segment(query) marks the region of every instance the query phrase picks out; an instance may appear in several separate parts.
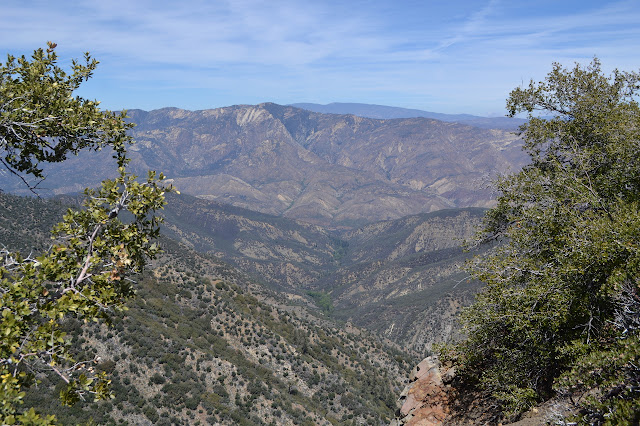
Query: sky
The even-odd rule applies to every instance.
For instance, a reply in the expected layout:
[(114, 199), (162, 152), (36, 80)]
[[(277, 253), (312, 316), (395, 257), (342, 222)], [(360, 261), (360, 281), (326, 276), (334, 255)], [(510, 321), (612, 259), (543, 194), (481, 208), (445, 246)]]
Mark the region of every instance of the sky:
[(102, 108), (114, 110), (137, 108), (149, 110), (170, 106), (195, 110), (239, 104), (317, 102), (356, 102), (413, 108), (436, 112), (497, 116), (505, 114), (505, 100), (511, 90), (532, 80), (542, 80), (555, 61), (572, 68), (576, 62), (587, 64), (597, 55), (605, 70), (640, 71), (640, 0), (605, 1), (575, 0), (421, 0), (301, 0), (297, 1), (215, 0), (102, 0), (55, 1), (3, 0), (0, 4), (0, 61), (4, 62), (7, 54), (29, 54), (50, 40), (56, 43), (61, 65), (65, 66), (88, 51), (101, 62), (92, 79), (79, 90), (79, 96), (100, 100)]

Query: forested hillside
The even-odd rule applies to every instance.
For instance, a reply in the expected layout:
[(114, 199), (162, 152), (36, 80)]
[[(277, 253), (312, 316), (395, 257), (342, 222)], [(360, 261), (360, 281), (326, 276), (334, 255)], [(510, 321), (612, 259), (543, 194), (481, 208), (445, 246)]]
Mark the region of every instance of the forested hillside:
[(396, 220), (378, 222), (350, 231), (330, 230), (317, 225), (269, 215), (184, 195), (170, 194), (163, 215), (166, 219), (163, 232), (199, 251), (213, 254), (237, 266), (268, 287), (306, 299), (323, 300), (321, 309), (335, 318), (353, 323), (379, 333), (406, 347), (422, 353), (430, 351), (433, 343), (448, 340), (458, 333), (454, 315), (462, 305), (468, 304), (479, 287), (479, 281), (471, 280), (463, 269), (465, 261), (480, 251), (463, 252), (462, 243), (473, 235), (484, 214), (484, 209), (451, 209), (411, 216)]
[[(417, 358), (367, 332), (352, 326), (339, 326), (307, 308), (303, 300), (280, 296), (251, 281), (246, 275), (213, 258), (199, 254), (167, 238), (160, 242), (165, 252), (138, 281), (136, 298), (129, 303), (127, 312), (114, 318), (112, 327), (85, 324), (70, 319), (64, 326), (80, 356), (96, 359), (95, 368), (110, 373), (115, 398), (109, 402), (79, 403), (68, 409), (61, 407), (55, 391), (41, 392), (58, 382), (42, 376), (43, 383), (27, 395), (27, 403), (56, 414), (63, 423), (85, 421), (90, 417), (100, 424), (127, 422), (139, 424), (203, 424), (221, 422), (228, 424), (350, 424), (354, 422), (387, 422), (394, 416), (396, 396)], [(5, 243), (25, 247), (46, 245), (46, 230), (65, 209), (60, 203), (0, 194), (0, 207), (4, 213), (0, 233)]]

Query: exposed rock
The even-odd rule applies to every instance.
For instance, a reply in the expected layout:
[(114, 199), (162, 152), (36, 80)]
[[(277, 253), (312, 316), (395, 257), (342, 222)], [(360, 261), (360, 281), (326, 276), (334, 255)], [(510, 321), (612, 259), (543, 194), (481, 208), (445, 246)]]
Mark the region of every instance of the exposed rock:
[(427, 357), (415, 367), (410, 376), (410, 384), (405, 387), (397, 402), (399, 409), (396, 414), (397, 418), (391, 422), (391, 426), (411, 426), (466, 425), (531, 426), (554, 424), (564, 424), (568, 417), (576, 414), (576, 408), (569, 400), (562, 397), (556, 397), (541, 404), (522, 414), (518, 420), (512, 423), (503, 423), (499, 413), (495, 411), (495, 406), (486, 406), (476, 395), (470, 394), (471, 404), (458, 404), (458, 400), (452, 399), (456, 393), (450, 385), (455, 376), (455, 367), (443, 371), (442, 367), (436, 357)]
[[(443, 425), (445, 420), (449, 413), (448, 398), (448, 392), (449, 386), (444, 383), (437, 357), (427, 357), (415, 367), (411, 375), (411, 382), (403, 391), (398, 401), (399, 407), (399, 418), (391, 425), (398, 426), (402, 425), (413, 426), (430, 426)], [(447, 371), (444, 375), (450, 380), (455, 372)]]

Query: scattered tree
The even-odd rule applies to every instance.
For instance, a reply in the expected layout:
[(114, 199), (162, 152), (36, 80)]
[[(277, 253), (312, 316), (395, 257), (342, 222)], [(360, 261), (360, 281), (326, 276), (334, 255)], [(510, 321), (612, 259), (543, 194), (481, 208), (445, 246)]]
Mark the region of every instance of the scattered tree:
[(575, 397), (581, 406), (580, 421), (589, 424), (636, 424), (640, 419), (640, 164), (640, 109), (637, 102), (640, 73), (615, 71), (608, 77), (602, 72), (600, 62), (596, 58), (587, 67), (578, 65), (569, 70), (556, 63), (544, 81), (513, 90), (507, 102), (509, 114), (528, 113), (529, 122), (521, 128), (531, 163), (518, 173), (498, 180), (498, 205), (488, 213), (477, 243), (496, 244), (489, 255), (476, 259), (472, 265), (473, 275), (488, 284), (474, 305), (465, 310), (462, 317), (469, 338), (442, 351), (444, 359), (457, 363), (462, 381), (487, 392), (509, 416), (518, 414), (537, 403), (560, 393)]
[[(99, 399), (111, 397), (106, 374), (95, 372), (95, 360), (75, 360), (69, 350), (69, 340), (60, 327), (68, 317), (88, 321), (109, 320), (110, 314), (125, 309), (124, 302), (135, 293), (130, 276), (141, 271), (147, 260), (157, 254), (160, 248), (152, 241), (158, 234), (159, 219), (153, 213), (164, 205), (164, 193), (167, 189), (161, 186), (162, 176), (151, 172), (143, 183), (127, 172), (126, 145), (132, 142), (126, 131), (132, 126), (124, 121), (126, 114), (100, 111), (97, 103), (71, 95), (90, 76), (98, 63), (86, 53), (85, 65), (73, 60), (72, 75), (67, 75), (57, 64), (55, 44), (48, 42), (48, 48), (36, 50), (31, 59), (8, 56), (6, 64), (0, 64), (0, 160), (6, 169), (19, 176), (34, 190), (26, 178), (44, 179), (41, 163), (62, 161), (83, 149), (112, 148), (118, 167), (118, 178), (103, 182), (100, 189), (86, 189), (83, 209), (69, 211), (54, 229), (52, 247), (41, 256), (15, 254), (3, 246), (0, 252), (0, 424), (51, 424), (56, 420), (33, 409), (21, 409), (24, 388), (35, 385), (39, 374), (54, 374), (68, 384), (60, 394), (66, 405), (88, 397)], [(122, 221), (122, 212), (129, 211), (129, 217)]]

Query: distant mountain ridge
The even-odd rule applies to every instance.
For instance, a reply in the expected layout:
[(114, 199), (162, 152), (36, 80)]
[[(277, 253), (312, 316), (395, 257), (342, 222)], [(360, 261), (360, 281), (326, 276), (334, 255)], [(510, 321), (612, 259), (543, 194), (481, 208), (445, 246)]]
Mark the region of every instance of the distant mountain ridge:
[(517, 130), (520, 125), (524, 124), (526, 120), (517, 118), (501, 117), (485, 117), (466, 114), (446, 114), (414, 109), (372, 104), (356, 103), (339, 103), (335, 102), (327, 104), (305, 103), (295, 103), (289, 105), (295, 107), (304, 109), (315, 112), (337, 114), (351, 114), (363, 117), (381, 119), (415, 118), (417, 117), (430, 118), (447, 122), (455, 122), (487, 129), (494, 129)]
[[(511, 132), (497, 129), (486, 129), (421, 117), (387, 120), (341, 115), (316, 113), (295, 107), (267, 103), (258, 105), (241, 105), (193, 112), (170, 107), (153, 111), (130, 110), (129, 115), (137, 125), (131, 132), (137, 143), (130, 148), (132, 170), (143, 175), (150, 169), (163, 172), (180, 191), (196, 196), (253, 210), (331, 227), (354, 228), (368, 223), (448, 208), (492, 205), (493, 195), (487, 184), (496, 174), (520, 168), (527, 159), (521, 149), (522, 141)], [(49, 177), (40, 187), (56, 194), (74, 192), (97, 184), (115, 168), (109, 152), (85, 154), (44, 170)], [(3, 188), (9, 191), (25, 188), (18, 180), (12, 188), (7, 175)]]

